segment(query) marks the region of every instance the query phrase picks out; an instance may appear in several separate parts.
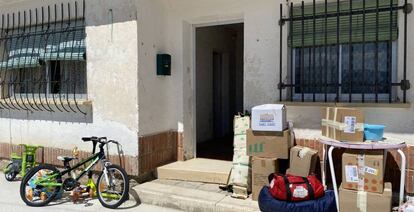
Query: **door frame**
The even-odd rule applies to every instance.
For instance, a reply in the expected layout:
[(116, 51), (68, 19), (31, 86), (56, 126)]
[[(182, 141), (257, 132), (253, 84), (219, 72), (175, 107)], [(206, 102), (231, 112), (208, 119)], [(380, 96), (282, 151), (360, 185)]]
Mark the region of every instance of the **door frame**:
[[(196, 72), (197, 74), (196, 65), (196, 29), (201, 27), (214, 26), (226, 25), (233, 24), (244, 24), (243, 14), (236, 14), (226, 17), (215, 17), (210, 20), (196, 21), (184, 21), (184, 36), (190, 27), (190, 33), (191, 33), (189, 41), (185, 41), (185, 35), (183, 41), (183, 52), (189, 47), (191, 51), (190, 58), (190, 64), (188, 64), (188, 58), (183, 57), (184, 59), (183, 63), (185, 68), (188, 65), (187, 67), (191, 67), (189, 73), (188, 73), (184, 67), (183, 74), (184, 75), (188, 74), (192, 76), (189, 77), (190, 82), (188, 87), (186, 87), (186, 78), (187, 77), (183, 76), (183, 98), (184, 142), (183, 140), (184, 149), (188, 154), (184, 156), (188, 159), (197, 157), (197, 147), (196, 120), (197, 108), (196, 101), (197, 103), (196, 94), (197, 93), (196, 86)], [(191, 102), (189, 108), (190, 114), (186, 114), (186, 104), (189, 103), (188, 98)], [(191, 92), (189, 92), (185, 89), (192, 89), (190, 96), (185, 96)], [(243, 49), (243, 55), (245, 52)]]

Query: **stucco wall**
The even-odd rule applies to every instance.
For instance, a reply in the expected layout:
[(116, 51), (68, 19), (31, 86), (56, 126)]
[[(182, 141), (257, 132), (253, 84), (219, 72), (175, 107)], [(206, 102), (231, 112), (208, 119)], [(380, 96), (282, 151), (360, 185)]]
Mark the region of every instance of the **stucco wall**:
[[(104, 0), (86, 0), (86, 14), (87, 76), (88, 98), (92, 103), (87, 116), (83, 116), (78, 113), (54, 112), (55, 113), (41, 112), (20, 112), (4, 110), (0, 111), (0, 142), (17, 144), (22, 143), (29, 143), (68, 149), (78, 146), (81, 150), (91, 151), (91, 144), (80, 141), (81, 136), (106, 136), (121, 142), (125, 154), (134, 156), (138, 155), (138, 94), (137, 83), (138, 69), (137, 65), (138, 55), (136, 12), (135, 1), (129, 0), (116, 1)], [(37, 8), (50, 5), (57, 4), (70, 2), (74, 8), (73, 0), (33, 0), (22, 3), (0, 6), (2, 12), (14, 12)], [(79, 1), (80, 12), (83, 1)], [(110, 149), (116, 151), (115, 146)]]
[[(155, 2), (162, 4), (165, 14), (164, 33), (167, 34), (164, 45), (166, 51), (172, 54), (173, 58), (172, 79), (173, 83), (168, 83), (170, 91), (176, 96), (167, 103), (179, 115), (170, 118), (177, 118), (176, 121), (183, 124), (184, 134), (184, 142), (187, 157), (192, 157), (194, 152), (195, 127), (195, 82), (194, 27), (198, 26), (227, 23), (244, 22), (244, 106), (247, 110), (256, 105), (266, 103), (273, 103), (279, 100), (277, 85), (279, 81), (279, 28), (278, 23), (280, 2), (285, 5), (290, 2), (271, 0), (250, 1), (246, 0), (184, 0), (178, 1), (160, 0)], [(369, 107), (365, 106), (361, 108), (365, 113), (367, 122), (387, 124), (386, 134), (405, 139), (409, 142), (414, 143), (413, 137), (414, 133), (414, 107), (410, 105), (409, 108), (395, 108), (382, 105)], [(301, 106), (293, 104), (288, 106), (288, 119), (294, 122), (298, 137), (317, 137), (320, 133), (320, 109), (325, 106), (318, 105), (308, 106)], [(414, 64), (412, 47), (414, 42), (408, 39), (408, 79), (414, 83), (414, 72), (410, 69)], [(283, 81), (286, 77), (287, 63), (286, 24), (283, 36), (285, 42), (283, 46), (283, 73)], [(403, 57), (399, 56), (399, 81), (401, 80), (402, 62)], [(408, 93), (408, 100), (414, 100), (414, 93), (412, 88)], [(414, 35), (414, 28), (409, 25), (409, 37)], [(414, 16), (410, 13), (408, 22), (413, 23)], [(284, 14), (287, 14), (287, 7), (283, 6)], [(402, 55), (402, 48), (399, 48), (399, 55)], [(400, 18), (400, 28), (403, 23)], [(403, 39), (399, 39), (400, 46)], [(142, 122), (147, 120), (142, 118)]]
[[(138, 67), (139, 71), (139, 98), (140, 106), (139, 119), (141, 124), (139, 126), (139, 135), (144, 136), (173, 129), (177, 130), (179, 123), (178, 119), (180, 112), (178, 103), (180, 94), (177, 89), (181, 81), (177, 61), (180, 57), (167, 47), (167, 42), (175, 42), (169, 38), (175, 33), (170, 31), (166, 27), (167, 21), (166, 10), (161, 1), (145, 0), (136, 0), (136, 4), (138, 16), (138, 45), (139, 63)], [(157, 76), (156, 71), (156, 54), (161, 53), (171, 54), (172, 58), (172, 67), (171, 76)]]

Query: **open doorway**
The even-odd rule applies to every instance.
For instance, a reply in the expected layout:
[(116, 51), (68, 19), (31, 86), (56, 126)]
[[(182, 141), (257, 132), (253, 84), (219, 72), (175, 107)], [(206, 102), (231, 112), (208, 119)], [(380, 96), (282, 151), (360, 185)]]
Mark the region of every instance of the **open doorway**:
[(232, 160), (233, 154), (233, 117), (238, 113), (243, 111), (243, 68), (244, 48), (243, 44), (244, 40), (244, 27), (243, 23), (201, 27), (196, 28), (196, 121), (197, 157), (225, 160)]

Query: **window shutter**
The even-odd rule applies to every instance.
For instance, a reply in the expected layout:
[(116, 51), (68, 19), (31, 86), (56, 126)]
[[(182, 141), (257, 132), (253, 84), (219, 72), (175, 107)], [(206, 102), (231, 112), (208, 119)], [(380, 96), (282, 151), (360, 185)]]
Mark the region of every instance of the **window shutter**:
[[(22, 38), (12, 38), (9, 40), (5, 40), (4, 43), (8, 51), (6, 60), (0, 63), (0, 70), (6, 69), (6, 70), (10, 69), (29, 68), (37, 67), (41, 66), (40, 60), (40, 56), (45, 51), (41, 47), (40, 36), (29, 36)], [(14, 36), (16, 35), (11, 35)]]
[(18, 58), (13, 58), (3, 62), (0, 62), (0, 70), (16, 69), (23, 68), (31, 68), (38, 67), (41, 65), (40, 62), (38, 58), (30, 57), (16, 57)]
[(82, 21), (73, 21), (71, 22), (66, 22), (53, 24), (46, 26), (37, 26), (25, 29), (16, 29), (9, 32), (10, 38), (4, 39), (4, 43), (7, 49), (7, 53), (4, 61), (0, 62), (0, 70), (16, 69), (21, 68), (29, 68), (41, 66), (41, 61), (60, 60), (66, 60), (79, 61), (86, 60), (85, 29)]
[[(304, 47), (310, 46), (314, 45), (313, 40), (315, 36), (315, 46), (320, 46), (325, 44), (325, 24), (326, 22), (326, 45), (337, 44), (337, 2), (328, 2), (327, 7), (327, 11), (328, 17), (325, 22), (325, 3), (315, 5), (315, 14), (317, 18), (313, 19), (313, 5), (304, 5), (304, 16), (309, 18), (304, 20), (303, 35), (304, 33)], [(363, 22), (365, 22), (365, 42), (372, 42), (376, 40), (376, 0), (365, 0), (365, 10), (375, 11), (369, 13), (365, 12), (365, 20), (363, 20), (363, 0), (352, 0), (352, 12), (358, 12), (352, 16), (352, 43), (363, 42)], [(396, 40), (398, 37), (398, 10), (392, 9), (392, 26), (390, 30), (390, 5), (392, 1), (393, 7), (397, 6), (398, 2), (397, 0), (378, 0), (380, 11), (378, 14), (378, 41)], [(302, 47), (302, 9), (300, 4), (293, 7), (293, 20), (288, 45), (294, 48)], [(341, 1), (339, 6), (340, 10), (339, 12), (349, 14), (339, 16), (339, 40), (340, 44), (349, 43), (349, 16), (350, 8), (349, 1)], [(315, 33), (313, 30), (313, 23), (315, 19)], [(390, 36), (391, 29), (391, 38)]]
[(81, 23), (73, 22), (69, 25), (66, 23), (59, 27), (59, 33), (55, 33), (50, 35), (47, 39), (47, 44), (44, 55), (40, 56), (44, 60), (86, 60), (85, 30)]

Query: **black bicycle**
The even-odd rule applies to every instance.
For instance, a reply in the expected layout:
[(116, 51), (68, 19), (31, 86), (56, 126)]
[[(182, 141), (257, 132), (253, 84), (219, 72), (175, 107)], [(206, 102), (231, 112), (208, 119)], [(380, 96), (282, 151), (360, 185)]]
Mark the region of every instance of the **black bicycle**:
[[(76, 158), (75, 157), (61, 156), (57, 158), (64, 162), (64, 170), (60, 171), (54, 166), (50, 165), (40, 165), (33, 168), (26, 174), (21, 183), (20, 190), (20, 195), (22, 199), (28, 206), (39, 207), (44, 206), (51, 202), (60, 192), (73, 190), (81, 184), (77, 181), (87, 173), (89, 177), (88, 189), (92, 189), (98, 198), (101, 204), (105, 207), (115, 209), (128, 199), (129, 195), (129, 179), (127, 174), (123, 168), (117, 165), (112, 164), (106, 159), (104, 146), (112, 143), (119, 145), (117, 141), (109, 140), (105, 137), (85, 137), (81, 139), (85, 142), (93, 142), (93, 152), (91, 156), (85, 160), (78, 163), (71, 167), (69, 162)], [(91, 170), (100, 160), (102, 163), (102, 171), (99, 176), (96, 184), (93, 183)], [(78, 176), (74, 171), (82, 167), (85, 167)], [(99, 142), (99, 152), (95, 153), (96, 147)], [(64, 175), (69, 176), (63, 180)]]

